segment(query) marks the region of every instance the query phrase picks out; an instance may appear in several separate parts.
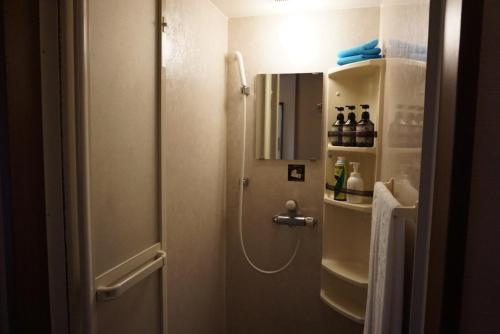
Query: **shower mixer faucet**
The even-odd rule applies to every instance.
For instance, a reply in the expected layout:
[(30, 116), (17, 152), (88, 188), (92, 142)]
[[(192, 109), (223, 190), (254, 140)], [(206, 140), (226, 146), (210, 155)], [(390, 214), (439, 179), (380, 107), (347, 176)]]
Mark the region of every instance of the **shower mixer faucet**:
[(294, 200), (289, 200), (286, 202), (287, 214), (285, 215), (279, 214), (274, 216), (272, 219), (273, 223), (280, 225), (287, 225), (291, 227), (296, 226), (309, 226), (314, 227), (318, 221), (314, 217), (310, 217), (300, 216), (298, 211), (297, 202)]

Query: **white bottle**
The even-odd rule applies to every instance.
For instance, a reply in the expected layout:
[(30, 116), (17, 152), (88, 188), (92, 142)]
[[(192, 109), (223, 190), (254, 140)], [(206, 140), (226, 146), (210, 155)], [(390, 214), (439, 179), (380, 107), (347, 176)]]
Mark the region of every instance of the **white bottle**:
[[(364, 191), (364, 182), (361, 175), (358, 171), (360, 163), (356, 162), (349, 163), (353, 166), (353, 172), (350, 173), (350, 176), (347, 181), (347, 190)], [(351, 194), (347, 193), (347, 202), (354, 204), (361, 204), (363, 201), (363, 197), (359, 195)]]

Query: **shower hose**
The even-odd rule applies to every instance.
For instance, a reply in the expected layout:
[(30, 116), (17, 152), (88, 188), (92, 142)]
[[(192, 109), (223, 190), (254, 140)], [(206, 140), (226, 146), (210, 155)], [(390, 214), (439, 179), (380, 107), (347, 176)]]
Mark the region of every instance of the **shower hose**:
[(297, 231), (295, 228), (296, 237), (295, 248), (292, 255), (286, 263), (282, 266), (277, 269), (273, 270), (265, 270), (257, 266), (250, 258), (246, 250), (244, 241), (243, 228), (243, 213), (244, 191), (245, 186), (243, 181), (245, 177), (246, 155), (246, 138), (247, 116), (247, 96), (243, 93), (243, 139), (242, 148), (241, 171), (241, 176), (239, 184), (239, 206), (238, 221), (239, 225), (240, 245), (245, 258), (249, 265), (254, 269), (259, 272), (263, 274), (276, 274), (283, 271), (288, 268), (295, 258), (297, 254), (300, 244), (300, 239)]

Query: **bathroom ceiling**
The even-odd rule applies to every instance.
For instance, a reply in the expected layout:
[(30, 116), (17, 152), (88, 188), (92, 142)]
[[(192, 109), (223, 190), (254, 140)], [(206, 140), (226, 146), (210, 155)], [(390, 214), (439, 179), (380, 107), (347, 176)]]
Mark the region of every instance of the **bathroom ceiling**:
[(296, 13), (299, 12), (320, 10), (354, 8), (362, 7), (379, 6), (383, 0), (211, 0), (227, 17), (238, 17)]

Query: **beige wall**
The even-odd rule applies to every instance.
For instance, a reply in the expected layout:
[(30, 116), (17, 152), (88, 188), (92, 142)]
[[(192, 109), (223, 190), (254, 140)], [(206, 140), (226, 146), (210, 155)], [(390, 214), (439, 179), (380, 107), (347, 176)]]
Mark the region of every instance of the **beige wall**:
[[(250, 179), (250, 185), (245, 194), (244, 229), (249, 256), (258, 264), (267, 269), (276, 268), (285, 262), (293, 251), (294, 235), (291, 228), (272, 226), (270, 217), (283, 210), (285, 201), (292, 198), (298, 201), (301, 210), (320, 219), (320, 225), (314, 230), (305, 229), (300, 231), (302, 243), (296, 259), (290, 268), (278, 275), (265, 276), (252, 270), (243, 259), (239, 244), (237, 222), (239, 166), (240, 162), (242, 101), (239, 92), (239, 82), (236, 65), (230, 57), (228, 62), (227, 109), (227, 134), (228, 138), (227, 159), (227, 267), (226, 274), (227, 332), (233, 334), (244, 333), (255, 334), (304, 333), (350, 333), (361, 332), (362, 328), (322, 304), (320, 299), (321, 220), (323, 212), (324, 161), (306, 162), (306, 175), (304, 183), (287, 182), (287, 161), (255, 161), (255, 142), (254, 95), (249, 96), (248, 110), (247, 175)], [(244, 56), (249, 82), (253, 88), (255, 75), (259, 73), (280, 73), (326, 71), (335, 65), (337, 52), (341, 49), (366, 41), (379, 35), (379, 8), (365, 8), (292, 16), (272, 16), (229, 19), (229, 51), (240, 50)]]
[(167, 162), (166, 169), (167, 198), (168, 304), (168, 332), (176, 334), (215, 334), (224, 333), (224, 268), (225, 264), (224, 247), (224, 190), (226, 151), (225, 122), (225, 57), (228, 31), (227, 18), (207, 0), (169, 0), (166, 11), (169, 25), (166, 42), (166, 89), (165, 93), (167, 125), (165, 148)]

